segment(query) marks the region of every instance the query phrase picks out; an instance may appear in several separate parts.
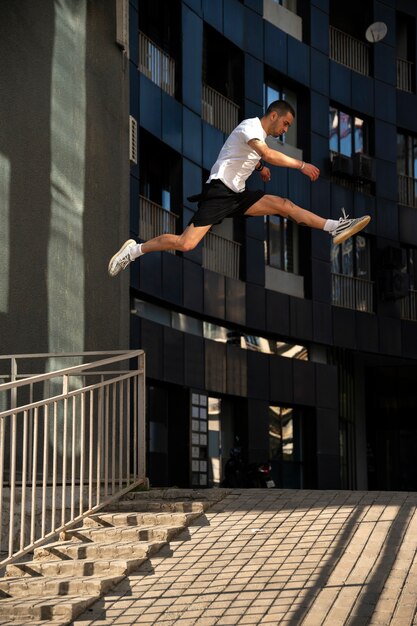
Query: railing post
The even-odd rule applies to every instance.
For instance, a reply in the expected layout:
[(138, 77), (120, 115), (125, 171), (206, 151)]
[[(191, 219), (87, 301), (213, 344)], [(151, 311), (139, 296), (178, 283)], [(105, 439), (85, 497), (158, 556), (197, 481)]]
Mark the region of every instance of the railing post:
[[(11, 382), (15, 382), (17, 379), (17, 361), (15, 357), (11, 357)], [(11, 389), (10, 408), (15, 409), (17, 405), (17, 388), (14, 387)]]
[(144, 354), (138, 355), (138, 396), (137, 400), (138, 416), (137, 415), (138, 423), (138, 474), (137, 478), (142, 479), (146, 479), (146, 424), (145, 413), (146, 409), (145, 400), (145, 391), (146, 387), (145, 382), (145, 367), (146, 367)]
[[(14, 561), (63, 530), (71, 527), (86, 515), (94, 512), (146, 478), (145, 374), (144, 352), (130, 351), (100, 361), (103, 369), (99, 372), (95, 361), (51, 372), (30, 376), (25, 381), (17, 378), (17, 357), (12, 364), (9, 356), (12, 381), (1, 384), (3, 392), (16, 390), (15, 405), (0, 412), (0, 518), (2, 525), (0, 529), (0, 546), (4, 556), (2, 566)], [(101, 486), (108, 481), (108, 446), (113, 446), (113, 454), (119, 453), (119, 458), (113, 457), (113, 480), (118, 461), (119, 473), (118, 488), (109, 494), (102, 495)], [(137, 371), (132, 365), (125, 371), (111, 371), (107, 365), (124, 361), (131, 363), (132, 358), (138, 359)], [(32, 393), (34, 385), (41, 383), (43, 392), (47, 393), (49, 380), (55, 381), (51, 393), (36, 401), (37, 393)], [(80, 454), (80, 501), (78, 513), (75, 495), (78, 478), (76, 457)], [(6, 515), (5, 479), (10, 493), (10, 507)], [(109, 388), (113, 388), (114, 412), (109, 416), (110, 405)], [(126, 462), (126, 455), (134, 458), (135, 473), (130, 471), (130, 461)], [(89, 507), (84, 506), (84, 489), (88, 489)], [(108, 431), (109, 421), (115, 427), (113, 439)], [(116, 411), (116, 388), (119, 394), (118, 415)], [(135, 381), (132, 404), (130, 396), (132, 388), (131, 381)], [(6, 474), (4, 465), (6, 457), (10, 461)], [(85, 382), (88, 374), (92, 375), (91, 384)], [(20, 403), (19, 388), (25, 390)], [(37, 498), (37, 480), (41, 481)], [(72, 416), (72, 428), (68, 422)], [(97, 493), (93, 493), (93, 486), (97, 488)], [(132, 420), (131, 403), (134, 407)]]

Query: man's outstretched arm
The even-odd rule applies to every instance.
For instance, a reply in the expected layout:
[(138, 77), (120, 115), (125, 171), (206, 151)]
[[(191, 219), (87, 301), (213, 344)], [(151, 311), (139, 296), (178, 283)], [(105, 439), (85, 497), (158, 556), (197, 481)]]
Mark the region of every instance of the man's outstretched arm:
[(313, 181), (317, 180), (320, 174), (320, 170), (312, 164), (301, 161), (271, 148), (263, 141), (259, 139), (253, 139), (248, 142), (249, 146), (255, 150), (263, 160), (273, 165), (283, 167), (287, 167), (299, 170)]

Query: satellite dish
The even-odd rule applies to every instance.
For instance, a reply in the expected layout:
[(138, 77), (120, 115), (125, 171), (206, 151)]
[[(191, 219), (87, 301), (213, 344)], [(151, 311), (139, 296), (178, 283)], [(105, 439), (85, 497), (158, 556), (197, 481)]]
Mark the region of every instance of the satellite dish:
[(383, 22), (373, 22), (367, 29), (365, 34), (367, 41), (373, 43), (381, 41), (386, 35), (388, 30), (386, 24)]

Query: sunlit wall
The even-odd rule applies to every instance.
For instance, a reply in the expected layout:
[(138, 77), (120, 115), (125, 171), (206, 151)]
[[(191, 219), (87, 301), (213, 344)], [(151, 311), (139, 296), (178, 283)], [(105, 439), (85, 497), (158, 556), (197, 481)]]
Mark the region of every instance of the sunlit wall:
[(108, 350), (129, 347), (128, 275), (114, 281), (107, 276), (107, 261), (129, 233), (128, 78), (123, 54), (116, 42), (116, 2), (109, 0), (97, 3), (86, 0), (44, 0), (40, 2), (4, 0), (0, 3), (0, 212), (0, 354)]

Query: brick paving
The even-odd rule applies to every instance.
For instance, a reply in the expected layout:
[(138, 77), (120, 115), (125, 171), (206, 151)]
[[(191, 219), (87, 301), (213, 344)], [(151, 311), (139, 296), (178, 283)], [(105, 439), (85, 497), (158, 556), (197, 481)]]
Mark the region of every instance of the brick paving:
[(417, 493), (278, 490), (236, 490), (216, 504), (135, 572), (72, 623), (77, 626), (134, 625), (187, 626), (196, 624), (203, 626), (285, 624), (289, 626), (363, 626), (410, 626), (417, 623)]

